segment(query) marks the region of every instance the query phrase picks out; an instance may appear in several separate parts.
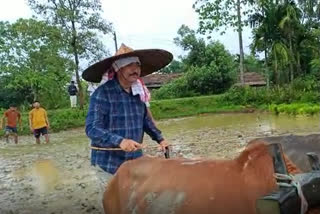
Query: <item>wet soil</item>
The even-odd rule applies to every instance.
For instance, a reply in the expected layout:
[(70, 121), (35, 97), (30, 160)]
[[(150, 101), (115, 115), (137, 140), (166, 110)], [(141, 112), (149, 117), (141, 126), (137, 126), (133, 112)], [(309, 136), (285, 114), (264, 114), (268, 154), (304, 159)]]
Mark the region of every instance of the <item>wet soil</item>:
[[(19, 145), (14, 145), (12, 139), (10, 144), (6, 144), (4, 139), (0, 139), (0, 214), (41, 214), (102, 213), (101, 201), (99, 197), (99, 191), (95, 174), (89, 163), (89, 141), (82, 128), (50, 134), (51, 144), (45, 144), (35, 145), (33, 136), (23, 136), (19, 138)], [(307, 134), (319, 132), (320, 121), (318, 116), (308, 117), (275, 116), (267, 114), (254, 113), (252, 114), (216, 114), (176, 119), (164, 120), (157, 123), (166, 139), (173, 145), (171, 155), (173, 157), (195, 158), (199, 157), (214, 158), (233, 158), (243, 149), (247, 142), (254, 138), (260, 137), (293, 134)], [(148, 136), (145, 136), (145, 155), (164, 156), (156, 147), (156, 143), (152, 142)]]

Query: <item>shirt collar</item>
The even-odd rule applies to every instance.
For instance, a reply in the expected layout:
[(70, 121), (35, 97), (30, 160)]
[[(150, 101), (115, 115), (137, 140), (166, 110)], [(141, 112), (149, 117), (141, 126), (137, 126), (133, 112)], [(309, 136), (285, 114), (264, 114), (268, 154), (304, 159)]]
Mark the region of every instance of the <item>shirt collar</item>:
[(117, 78), (116, 77), (111, 80), (114, 81), (116, 90), (119, 92), (123, 92), (124, 90), (121, 86)]
[(133, 95), (132, 93), (132, 89), (130, 93), (129, 93), (126, 91), (125, 90), (120, 84), (119, 79), (118, 81), (117, 77), (116, 77), (112, 79), (115, 83), (115, 87), (118, 92), (123, 92), (128, 94)]

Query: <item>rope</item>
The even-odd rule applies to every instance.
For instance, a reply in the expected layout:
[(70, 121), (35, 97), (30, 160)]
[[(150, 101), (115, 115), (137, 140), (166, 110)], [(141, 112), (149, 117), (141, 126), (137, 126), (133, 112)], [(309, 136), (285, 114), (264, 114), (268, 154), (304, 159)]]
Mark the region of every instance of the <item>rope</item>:
[[(186, 145), (190, 147), (198, 146), (196, 147), (203, 145), (205, 143), (215, 143), (212, 141), (201, 141), (201, 143), (194, 143), (196, 144), (191, 143), (187, 143), (171, 144), (167, 145), (170, 147), (182, 146)], [(122, 151), (122, 149), (120, 148), (114, 148), (98, 147), (90, 146), (91, 149), (103, 151)], [(143, 149), (155, 149), (159, 148), (159, 146), (144, 146)]]
[[(103, 151), (124, 151), (120, 148), (105, 148), (90, 146), (91, 149)], [(160, 147), (158, 146), (146, 146), (142, 148), (145, 149), (156, 149)], [(169, 147), (178, 146), (183, 145), (181, 144), (171, 145), (170, 143)], [(138, 149), (138, 150), (142, 150), (142, 149)], [(189, 145), (192, 146), (194, 145)], [(185, 145), (187, 145), (186, 143)]]
[(283, 174), (275, 173), (274, 177), (278, 180), (283, 181), (290, 181), (290, 183), (281, 182), (277, 182), (278, 185), (284, 187), (296, 187), (298, 194), (301, 200), (300, 214), (305, 214), (308, 210), (308, 203), (303, 193), (301, 185), (298, 181), (296, 181), (292, 175), (287, 175)]

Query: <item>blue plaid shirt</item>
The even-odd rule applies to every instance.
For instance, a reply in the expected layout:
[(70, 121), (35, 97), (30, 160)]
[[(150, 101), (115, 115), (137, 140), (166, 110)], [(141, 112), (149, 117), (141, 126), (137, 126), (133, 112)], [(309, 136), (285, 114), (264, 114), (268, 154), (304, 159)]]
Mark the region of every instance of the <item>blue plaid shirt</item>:
[[(120, 143), (124, 138), (133, 140), (142, 144), (144, 132), (146, 132), (151, 138), (159, 143), (163, 140), (161, 133), (155, 126), (151, 120), (147, 115), (146, 106), (140, 99), (139, 95), (134, 96), (123, 89), (116, 78), (115, 79), (108, 81), (97, 89), (92, 95), (90, 100), (90, 104), (86, 120), (86, 134), (91, 140), (91, 145), (96, 147), (113, 148), (118, 148)], [(115, 151), (105, 151), (92, 149), (91, 154), (91, 165), (99, 165), (104, 170), (110, 173), (114, 174), (123, 162), (143, 156), (141, 150), (133, 152)]]

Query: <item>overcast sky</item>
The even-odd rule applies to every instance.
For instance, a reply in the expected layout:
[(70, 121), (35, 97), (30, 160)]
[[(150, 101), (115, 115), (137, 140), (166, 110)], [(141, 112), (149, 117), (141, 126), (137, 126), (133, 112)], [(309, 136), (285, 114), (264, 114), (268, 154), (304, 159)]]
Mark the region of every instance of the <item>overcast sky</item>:
[[(196, 0), (107, 0), (101, 0), (104, 12), (104, 18), (113, 23), (118, 37), (118, 45), (123, 43), (135, 49), (150, 48), (161, 48), (171, 51), (176, 58), (184, 52), (173, 43), (173, 38), (177, 36), (177, 31), (183, 23), (196, 30), (198, 25), (197, 15), (191, 7)], [(0, 0), (0, 20), (5, 21), (14, 21), (19, 18), (29, 18), (32, 14), (25, 0)], [(237, 33), (231, 30), (221, 37), (217, 32), (211, 38), (219, 40), (225, 45), (230, 52), (234, 54), (239, 52)], [(245, 53), (249, 52), (248, 46), (250, 43), (250, 30), (244, 31), (244, 39)], [(114, 44), (111, 37), (105, 41), (111, 53), (114, 53)]]

